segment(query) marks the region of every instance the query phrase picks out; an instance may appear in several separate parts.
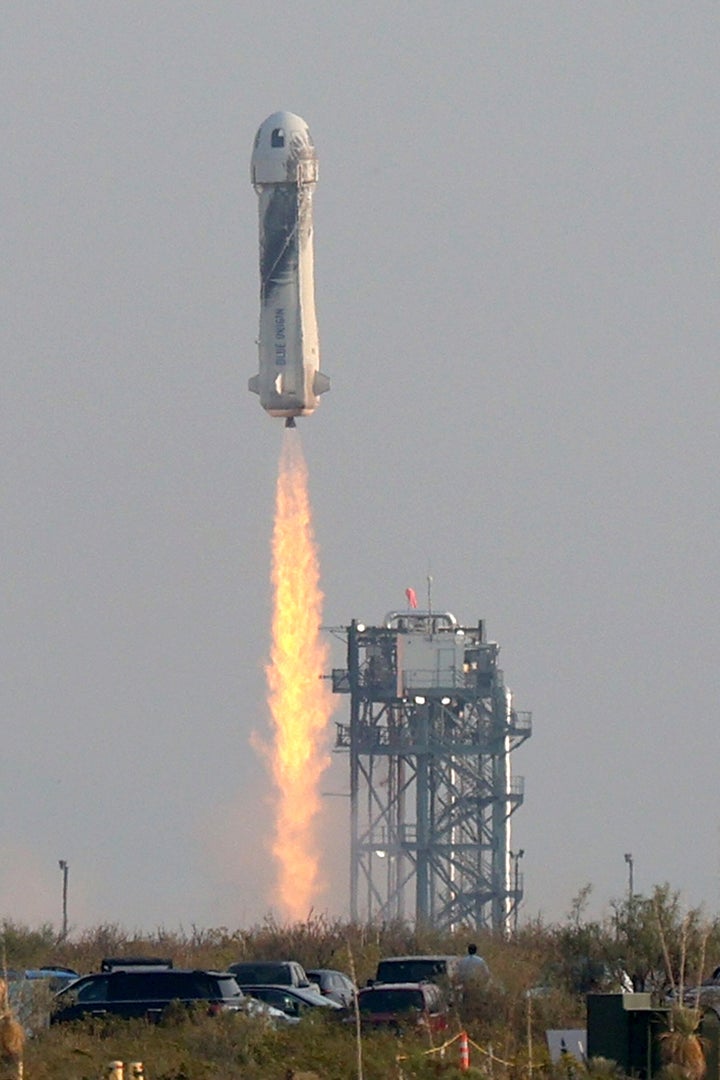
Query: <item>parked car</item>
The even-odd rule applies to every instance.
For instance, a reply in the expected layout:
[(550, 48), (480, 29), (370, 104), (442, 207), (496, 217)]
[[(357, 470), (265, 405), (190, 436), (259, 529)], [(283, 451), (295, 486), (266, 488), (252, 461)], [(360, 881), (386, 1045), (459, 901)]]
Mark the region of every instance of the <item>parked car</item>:
[(263, 984), (253, 985), (243, 984), (241, 988), (243, 993), (282, 1010), (290, 1019), (297, 1020), (318, 1008), (339, 1012), (343, 1011), (341, 1006), (336, 1002), (322, 995), (314, 989)]
[(441, 1034), (448, 1029), (448, 1008), (440, 987), (431, 982), (408, 982), (395, 984), (383, 983), (363, 988), (358, 993), (358, 1005), (362, 1024), (366, 1027), (391, 1027), (399, 1033), (416, 1028), (422, 1028), (434, 1034)]
[(7, 972), (7, 979), (8, 983), (19, 981), (40, 981), (48, 986), (53, 992), (57, 992), (79, 977), (79, 973), (74, 969), (63, 967), (44, 966), (39, 968)]
[(51, 1020), (53, 1024), (76, 1020), (87, 1016), (100, 1017), (110, 1016), (141, 1017), (157, 1022), (165, 1007), (176, 1001), (188, 1006), (206, 1002), (208, 1012), (240, 1011), (244, 996), (232, 974), (201, 970), (160, 969), (103, 972), (89, 975), (80, 978), (55, 995)]
[(312, 988), (319, 990), (318, 986), (311, 983), (302, 965), (295, 961), (242, 961), (230, 965), (228, 971), (234, 975), (240, 985), (246, 984), (251, 985), (270, 984), (298, 988)]
[[(711, 975), (699, 985), (684, 987), (682, 991), (682, 1004), (692, 1008), (711, 1008), (720, 1013), (720, 967), (714, 969)], [(666, 1003), (671, 1005), (676, 1003), (680, 995), (678, 988), (666, 994)]]
[(379, 961), (374, 982), (379, 983), (400, 983), (441, 982), (445, 980), (449, 982), (457, 982), (459, 977), (459, 967), (462, 957), (450, 955), (418, 955), (383, 958)]
[(295, 1022), (292, 1018), (282, 1010), (261, 1000), (245, 994), (241, 1005), (241, 1010), (243, 1014), (254, 1019), (258, 1019), (264, 1021), (272, 1026), (282, 1025)]
[(13, 1013), (23, 1027), (27, 1035), (32, 1035), (49, 1026), (51, 1007), (55, 994), (79, 978), (78, 972), (69, 968), (48, 966), (43, 968), (9, 971), (5, 973), (8, 990), (8, 997)]
[(313, 969), (306, 972), (308, 978), (319, 987), (320, 993), (324, 996), (347, 1008), (352, 1007), (357, 989), (352, 980), (342, 972), (331, 969)]

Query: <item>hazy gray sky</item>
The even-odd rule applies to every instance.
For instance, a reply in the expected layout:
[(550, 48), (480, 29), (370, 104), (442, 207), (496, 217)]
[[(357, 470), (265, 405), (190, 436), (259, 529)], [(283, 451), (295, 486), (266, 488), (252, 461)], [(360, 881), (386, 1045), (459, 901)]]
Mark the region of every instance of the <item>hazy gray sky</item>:
[[(271, 819), (269, 786), (249, 735), (266, 729), (263, 666), (269, 643), (271, 510), (282, 432), (245, 388), (257, 365), (257, 203), (248, 178), (253, 133), (269, 112), (286, 107), (309, 121), (321, 163), (315, 206), (317, 299), (323, 365), (333, 390), (300, 429), (310, 474), (328, 625), (378, 621), (433, 572), (435, 604), (469, 624), (485, 618), (519, 709), (533, 710), (535, 735), (515, 754), (514, 770), (526, 778), (526, 803), (514, 818), (514, 842), (525, 849), (525, 913), (558, 919), (588, 881), (598, 913), (626, 887), (625, 851), (634, 853), (637, 890), (668, 880), (690, 902), (720, 908), (720, 832), (714, 811), (718, 739), (718, 293), (720, 22), (717, 3), (628, 2), (264, 3), (23, 2), (3, 5), (0, 66), (4, 159), (0, 180), (2, 216), (2, 711), (0, 916), (60, 922), (60, 857), (70, 862), (70, 921), (76, 927), (116, 921), (130, 927), (243, 925), (267, 912), (272, 869), (262, 847)], [(347, 909), (347, 805), (326, 799), (327, 911)], [(336, 759), (325, 790), (346, 791), (346, 759)]]

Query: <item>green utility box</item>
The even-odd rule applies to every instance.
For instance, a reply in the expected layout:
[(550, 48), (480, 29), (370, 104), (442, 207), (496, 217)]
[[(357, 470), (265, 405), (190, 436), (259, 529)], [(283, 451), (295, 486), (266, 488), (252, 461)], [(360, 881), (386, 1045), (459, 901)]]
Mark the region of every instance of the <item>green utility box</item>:
[(587, 1053), (589, 1058), (600, 1057), (613, 1060), (626, 1075), (637, 1077), (641, 1080), (651, 1080), (661, 1069), (660, 1047), (658, 1035), (667, 1028), (668, 1008), (652, 1006), (650, 993), (627, 993), (623, 994), (587, 994)]

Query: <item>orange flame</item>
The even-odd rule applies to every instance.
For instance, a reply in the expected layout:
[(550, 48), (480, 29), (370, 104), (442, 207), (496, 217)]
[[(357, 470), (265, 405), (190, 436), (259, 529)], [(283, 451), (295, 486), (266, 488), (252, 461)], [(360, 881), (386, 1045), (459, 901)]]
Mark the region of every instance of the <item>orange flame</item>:
[(274, 589), (271, 661), (266, 670), (274, 738), (270, 753), (272, 774), (277, 790), (275, 830), (272, 850), (278, 864), (278, 892), (285, 914), (292, 919), (306, 919), (321, 890), (318, 853), (314, 827), (320, 808), (319, 778), (330, 762), (327, 747), (328, 722), (333, 709), (332, 697), (321, 677), (328, 663), (328, 650), (320, 638), (323, 593), (319, 586), (319, 561), (312, 525), (306, 466), (296, 431), (286, 428), (277, 483), (275, 520), (272, 544), (272, 582)]

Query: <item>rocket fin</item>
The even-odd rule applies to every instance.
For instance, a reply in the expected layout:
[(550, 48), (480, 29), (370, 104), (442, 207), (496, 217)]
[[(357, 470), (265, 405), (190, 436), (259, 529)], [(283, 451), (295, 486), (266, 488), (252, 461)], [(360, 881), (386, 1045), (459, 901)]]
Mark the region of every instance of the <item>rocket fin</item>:
[(318, 396), (330, 390), (330, 381), (328, 377), (319, 371), (314, 373), (313, 384), (313, 393)]
[(259, 375), (255, 375), (249, 379), (248, 385), (249, 391), (258, 394), (260, 393)]

